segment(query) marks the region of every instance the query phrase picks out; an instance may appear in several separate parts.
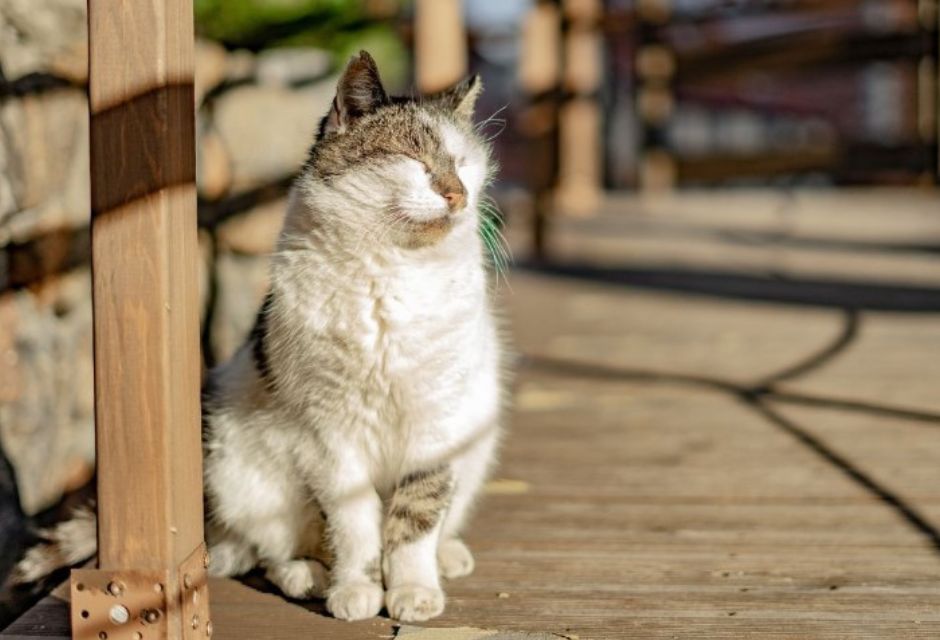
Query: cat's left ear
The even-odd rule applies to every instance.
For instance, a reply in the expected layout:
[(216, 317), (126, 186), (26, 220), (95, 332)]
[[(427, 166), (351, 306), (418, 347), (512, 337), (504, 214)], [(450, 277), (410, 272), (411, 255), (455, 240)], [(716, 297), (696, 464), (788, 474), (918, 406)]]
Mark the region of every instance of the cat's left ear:
[(476, 102), (483, 89), (482, 81), (478, 74), (465, 79), (453, 87), (433, 96), (432, 100), (438, 101), (443, 106), (451, 110), (459, 117), (468, 121), (472, 119)]
[(388, 103), (388, 97), (382, 84), (374, 59), (364, 50), (352, 57), (338, 82), (336, 95), (329, 113), (323, 126), (323, 133), (343, 132), (357, 120)]

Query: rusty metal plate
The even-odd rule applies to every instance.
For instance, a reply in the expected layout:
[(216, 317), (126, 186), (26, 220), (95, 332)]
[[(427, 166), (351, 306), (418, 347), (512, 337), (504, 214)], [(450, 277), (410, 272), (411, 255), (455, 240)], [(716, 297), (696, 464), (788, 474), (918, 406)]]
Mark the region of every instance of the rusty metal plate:
[(167, 605), (168, 571), (119, 571), (76, 569), (71, 572), (71, 613), (72, 637), (76, 640), (165, 640), (167, 636)]
[(179, 567), (179, 580), (181, 599), (182, 628), (184, 640), (203, 640), (209, 638), (212, 634), (212, 623), (209, 617), (208, 592), (208, 570), (209, 558), (205, 544), (201, 544)]

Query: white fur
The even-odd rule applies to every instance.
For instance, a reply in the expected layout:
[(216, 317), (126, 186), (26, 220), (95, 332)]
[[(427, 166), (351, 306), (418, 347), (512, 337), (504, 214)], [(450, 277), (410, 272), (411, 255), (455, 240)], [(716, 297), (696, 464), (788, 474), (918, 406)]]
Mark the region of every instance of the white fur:
[[(230, 576), (260, 562), (289, 595), (317, 593), (320, 571), (298, 560), (322, 556), (324, 533), (333, 556), (327, 606), (338, 618), (359, 619), (377, 614), (382, 605), (382, 589), (369, 578), (370, 565), (382, 561), (389, 614), (403, 620), (423, 620), (441, 613), (445, 602), (439, 581), (438, 557), (448, 577), (469, 573), (474, 559), (457, 537), (487, 471), (498, 438), (501, 350), (490, 306), (476, 211), (487, 175), (487, 152), (473, 136), (442, 116), (434, 121), (468, 193), (466, 211), (455, 213), (453, 228), (438, 242), (412, 249), (402, 243), (405, 222), (389, 212), (402, 210), (410, 220), (425, 221), (447, 215), (446, 202), (433, 189), (420, 161), (398, 158), (326, 181), (305, 175), (292, 190), (286, 224), (271, 266), (273, 301), (267, 345), (277, 387), (266, 392), (256, 370), (249, 344), (214, 374), (219, 396), (210, 402), (211, 433), (206, 464), (206, 487), (211, 507), (212, 573)], [(432, 534), (382, 556), (382, 521), (384, 505), (403, 475), (445, 463), (453, 470), (456, 488), (451, 506)], [(325, 533), (319, 510), (327, 514)]]

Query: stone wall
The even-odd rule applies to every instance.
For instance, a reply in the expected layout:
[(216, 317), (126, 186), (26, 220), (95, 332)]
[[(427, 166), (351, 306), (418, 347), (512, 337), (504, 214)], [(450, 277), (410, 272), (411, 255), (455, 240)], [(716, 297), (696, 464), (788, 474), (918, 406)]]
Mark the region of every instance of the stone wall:
[[(0, 445), (14, 468), (24, 511), (31, 515), (56, 502), (65, 491), (88, 482), (93, 469), (93, 395), (88, 221), (89, 217), (87, 78), (85, 0), (3, 0), (0, 4), (0, 326)], [(254, 54), (242, 51), (228, 52), (214, 42), (197, 42), (197, 166), (202, 274), (205, 360), (210, 364), (231, 355), (249, 329), (266, 286), (266, 255), (271, 251), (283, 214), (285, 193), (293, 173), (303, 161), (318, 121), (332, 100), (334, 60), (328, 53), (307, 49), (276, 49)]]

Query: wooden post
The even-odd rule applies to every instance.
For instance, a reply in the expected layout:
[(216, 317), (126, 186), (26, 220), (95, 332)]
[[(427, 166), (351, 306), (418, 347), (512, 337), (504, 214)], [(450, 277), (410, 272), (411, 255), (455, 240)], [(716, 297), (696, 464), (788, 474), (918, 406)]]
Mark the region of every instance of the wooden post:
[(199, 396), (200, 386), (194, 132), (192, 0), (89, 0), (89, 85), (91, 120), (92, 256), (93, 274), (96, 426), (98, 471), (99, 569), (72, 572), (72, 624), (75, 638), (204, 638), (211, 634), (206, 593), (207, 558), (203, 541), (202, 472)]
[(462, 14), (462, 4), (460, 0), (415, 0), (415, 72), (417, 87), (421, 93), (433, 93), (451, 87), (467, 74), (467, 39)]
[(559, 144), (559, 179), (557, 198), (559, 207), (566, 212), (581, 215), (593, 213), (600, 203), (603, 182), (602, 167), (603, 149), (601, 135), (601, 113), (598, 99), (603, 68), (602, 57), (602, 41), (599, 23), (602, 18), (603, 6), (601, 0), (564, 0), (563, 7), (568, 24), (565, 36), (563, 86), (571, 98), (562, 106), (559, 118), (560, 135)]
[(527, 103), (520, 119), (522, 132), (526, 136), (529, 159), (527, 166), (527, 185), (532, 195), (532, 237), (534, 258), (538, 260), (545, 258), (547, 234), (554, 189), (557, 182), (558, 162), (558, 120), (561, 68), (561, 13), (556, 3), (551, 0), (541, 0), (528, 11), (522, 26), (518, 79), (525, 94)]
[(922, 181), (929, 184), (936, 184), (940, 171), (938, 160), (938, 117), (940, 113), (937, 102), (940, 91), (938, 84), (938, 35), (937, 30), (938, 16), (936, 0), (919, 0), (918, 4), (920, 28), (924, 44), (924, 52), (919, 61), (917, 79), (917, 128), (922, 144), (928, 148), (929, 168), (925, 173)]
[(672, 85), (676, 69), (675, 54), (660, 40), (659, 27), (669, 19), (671, 11), (671, 0), (639, 0), (637, 4), (639, 45), (635, 62), (637, 82), (636, 107), (642, 129), (642, 141), (639, 168), (638, 184), (644, 191), (661, 191), (674, 189), (677, 181), (677, 163), (667, 147), (667, 128), (675, 106)]

